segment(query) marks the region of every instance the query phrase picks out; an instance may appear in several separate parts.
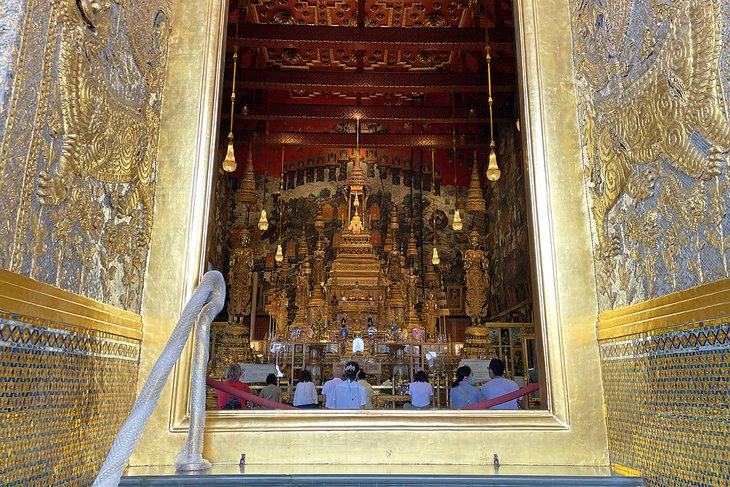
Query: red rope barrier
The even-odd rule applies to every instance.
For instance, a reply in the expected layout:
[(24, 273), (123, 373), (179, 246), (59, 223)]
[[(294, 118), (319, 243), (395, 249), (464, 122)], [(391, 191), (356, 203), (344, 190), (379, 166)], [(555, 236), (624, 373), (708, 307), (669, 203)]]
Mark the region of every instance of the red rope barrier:
[(533, 392), (539, 389), (539, 384), (535, 383), (515, 391), (492, 399), (469, 405), (459, 408), (461, 410), (487, 409), (514, 399), (517, 399), (525, 395)]
[(262, 398), (254, 394), (245, 392), (241, 390), (232, 387), (208, 377), (206, 380), (207, 385), (215, 389), (239, 398), (240, 399), (257, 404), (272, 409), (284, 409), (289, 410), (298, 408), (285, 404), (265, 399)]

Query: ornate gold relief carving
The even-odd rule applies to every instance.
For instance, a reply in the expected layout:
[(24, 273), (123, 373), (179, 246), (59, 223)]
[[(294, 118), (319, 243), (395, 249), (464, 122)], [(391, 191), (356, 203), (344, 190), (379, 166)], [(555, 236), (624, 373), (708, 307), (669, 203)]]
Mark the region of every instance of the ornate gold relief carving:
[(169, 2), (133, 2), (93, 0), (39, 2), (30, 0), (23, 23), (16, 75), (9, 101), (8, 120), (1, 146), (0, 208), (4, 217), (0, 227), (0, 265), (4, 268), (116, 306), (139, 311), (152, 223), (155, 187), (155, 169), (160, 110), (166, 69)]
[(727, 62), (726, 5), (719, 1), (680, 0), (673, 2), (650, 2), (640, 5), (627, 2), (572, 2), (575, 63), (587, 182), (594, 222), (598, 293), (601, 310), (626, 305), (728, 276), (729, 224), (724, 216), (729, 208), (726, 162), (730, 141), (730, 119), (725, 101), (728, 90)]

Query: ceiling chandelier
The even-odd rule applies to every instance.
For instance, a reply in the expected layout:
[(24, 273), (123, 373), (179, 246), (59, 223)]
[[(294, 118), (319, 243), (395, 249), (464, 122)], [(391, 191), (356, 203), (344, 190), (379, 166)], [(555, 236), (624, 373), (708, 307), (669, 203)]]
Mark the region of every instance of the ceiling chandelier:
[(458, 192), (457, 175), (456, 152), (456, 135), (455, 124), (453, 121), (453, 113), (454, 109), (452, 104), (452, 141), (453, 149), (452, 153), (454, 186), (455, 198), (454, 204), (455, 210), (452, 225), (453, 231), (462, 231), (463, 225), (458, 206)]
[(432, 146), (431, 151), (431, 186), (433, 198), (433, 240), (432, 263), (435, 267), (440, 264), (440, 259), (437, 248), (436, 243), (436, 235), (437, 231), (436, 226), (436, 195), (435, 180), (434, 176), (435, 172), (435, 156), (434, 149)]
[(224, 171), (228, 172), (232, 172), (236, 170), (237, 165), (235, 157), (233, 142), (233, 129), (234, 115), (235, 93), (235, 85), (237, 64), (238, 52), (238, 46), (236, 45), (233, 56), (233, 77), (231, 99), (230, 124), (228, 138), (228, 146), (226, 156), (222, 164)]
[[(267, 213), (265, 208), (266, 198), (267, 175), (267, 171), (268, 170), (264, 169), (263, 180), (263, 193), (260, 218), (258, 222), (258, 227), (261, 232), (265, 232), (269, 227), (269, 223), (267, 217)], [(268, 119), (266, 122), (266, 140), (268, 143)], [(267, 112), (268, 114), (268, 107)]]
[(282, 151), (281, 161), (280, 184), (279, 193), (280, 191), (279, 202), (280, 207), (279, 212), (280, 217), (279, 228), (279, 239), (275, 256), (275, 261), (280, 264), (283, 262), (284, 258), (282, 247), (282, 233), (284, 221), (284, 214), (283, 210), (284, 206), (283, 202), (284, 180), (284, 147), (282, 144), (281, 153)]
[(495, 150), (496, 146), (493, 133), (493, 111), (492, 107), (493, 103), (491, 81), (491, 60), (488, 31), (487, 33), (486, 42), (487, 81), (488, 79), (488, 97), (490, 132), (490, 150), (486, 174), (487, 179), (493, 182), (499, 180), (501, 175), (501, 171), (498, 166)]

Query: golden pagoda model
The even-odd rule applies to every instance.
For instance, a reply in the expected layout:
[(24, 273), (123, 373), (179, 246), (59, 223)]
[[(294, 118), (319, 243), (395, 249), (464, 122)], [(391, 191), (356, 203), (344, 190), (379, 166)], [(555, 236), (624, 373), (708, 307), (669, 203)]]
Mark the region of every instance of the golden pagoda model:
[(256, 189), (256, 183), (254, 177), (254, 173), (252, 159), (252, 152), (250, 146), (247, 162), (244, 171), (244, 175), (239, 187), (236, 191), (235, 196), (236, 201), (246, 204), (248, 206), (255, 204), (259, 198)]
[(384, 298), (380, 284), (381, 262), (374, 252), (371, 237), (370, 223), (366, 209), (370, 188), (362, 168), (362, 158), (360, 154), (356, 154), (349, 177), (345, 184), (345, 194), (348, 201), (347, 212), (347, 224), (342, 230), (340, 244), (335, 258), (332, 264), (326, 288), (326, 297), (329, 307), (331, 327), (336, 327), (343, 323), (353, 332), (363, 332), (370, 317), (374, 321), (378, 319), (379, 304)]
[(482, 212), (486, 211), (486, 204), (484, 199), (479, 177), (478, 168), (478, 163), (475, 156), (472, 166), (472, 173), (469, 188), (467, 192), (467, 199), (465, 205), (465, 209), (470, 212)]

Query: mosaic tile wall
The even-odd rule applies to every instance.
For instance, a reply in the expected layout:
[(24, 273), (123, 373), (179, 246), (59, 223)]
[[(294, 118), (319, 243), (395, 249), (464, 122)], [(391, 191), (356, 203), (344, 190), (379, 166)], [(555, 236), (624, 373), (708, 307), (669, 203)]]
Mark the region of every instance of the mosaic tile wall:
[(0, 465), (0, 483), (4, 486), (70, 486), (91, 485), (119, 428), (131, 409), (135, 397), (141, 342), (109, 334), (62, 325), (45, 324), (0, 312), (0, 450), (4, 458)]
[(641, 471), (647, 486), (730, 486), (730, 337), (730, 323), (725, 321), (698, 324), (689, 328), (650, 334), (646, 333), (602, 341), (600, 348), (611, 463)]

